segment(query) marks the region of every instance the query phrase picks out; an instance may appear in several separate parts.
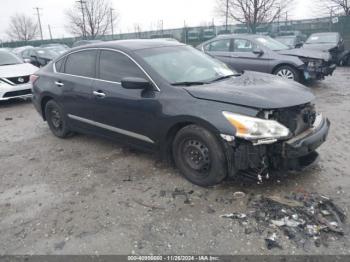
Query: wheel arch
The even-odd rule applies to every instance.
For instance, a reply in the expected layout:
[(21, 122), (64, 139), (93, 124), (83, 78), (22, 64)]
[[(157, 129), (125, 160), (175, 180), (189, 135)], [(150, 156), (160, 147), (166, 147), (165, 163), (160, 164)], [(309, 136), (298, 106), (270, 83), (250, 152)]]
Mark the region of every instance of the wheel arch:
[(174, 121), (173, 120), (171, 124), (169, 124), (163, 137), (160, 146), (161, 155), (165, 161), (166, 160), (169, 163), (173, 163), (172, 148), (172, 144), (176, 135), (180, 130), (186, 126), (193, 125), (197, 125), (207, 129), (219, 138), (220, 133), (218, 129), (207, 121), (203, 119), (191, 117), (187, 117), (185, 118), (179, 119)]
[(41, 108), (41, 113), (44, 120), (45, 121), (46, 121), (45, 110), (46, 105), (49, 101), (54, 99), (53, 97), (49, 95), (45, 95), (41, 100), (40, 106)]

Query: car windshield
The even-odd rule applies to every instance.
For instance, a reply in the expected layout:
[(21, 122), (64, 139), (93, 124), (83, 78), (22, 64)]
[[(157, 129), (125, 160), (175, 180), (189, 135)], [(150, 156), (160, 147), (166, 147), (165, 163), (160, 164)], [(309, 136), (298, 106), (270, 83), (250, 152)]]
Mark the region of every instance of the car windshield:
[(256, 40), (257, 41), (261, 44), (270, 49), (274, 51), (278, 51), (291, 49), (288, 46), (276, 40), (271, 38), (272, 37), (257, 37)]
[(14, 54), (9, 52), (1, 51), (0, 52), (0, 66), (10, 65), (21, 64), (24, 62), (18, 57)]
[(336, 44), (338, 40), (337, 35), (338, 34), (313, 34), (307, 39), (306, 44), (321, 44), (325, 43)]
[(138, 51), (137, 52), (153, 69), (171, 84), (206, 83), (227, 77), (237, 74), (237, 73), (230, 69), (223, 63), (189, 46), (173, 46), (171, 47), (166, 47), (150, 49), (146, 49)]
[(58, 46), (53, 46), (45, 47), (45, 49), (55, 52), (59, 54), (61, 54), (67, 51), (70, 48), (64, 47), (66, 46), (56, 45)]
[(294, 45), (294, 41), (295, 39), (291, 37), (279, 37), (281, 38), (277, 38), (275, 39), (285, 45), (289, 46), (293, 46)]

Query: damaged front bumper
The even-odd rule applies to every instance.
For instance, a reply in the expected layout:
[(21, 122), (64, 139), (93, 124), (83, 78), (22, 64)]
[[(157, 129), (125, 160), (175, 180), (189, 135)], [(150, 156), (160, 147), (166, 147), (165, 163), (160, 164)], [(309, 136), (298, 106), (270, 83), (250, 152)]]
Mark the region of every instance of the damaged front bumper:
[(234, 176), (239, 170), (261, 170), (267, 168), (277, 170), (299, 170), (311, 164), (316, 160), (318, 155), (315, 150), (326, 141), (330, 126), (330, 121), (320, 113), (316, 118), (316, 119), (312, 127), (298, 135), (291, 138), (285, 141), (278, 141), (272, 144), (256, 143), (235, 139), (230, 140), (223, 137), (226, 142), (225, 145), (227, 154), (228, 164), (230, 172), (230, 176)]
[(328, 134), (330, 126), (330, 121), (321, 114), (317, 116), (313, 127), (294, 137), (280, 144), (275, 150), (279, 150), (278, 151), (281, 157), (280, 162), (281, 160), (280, 166), (281, 165), (283, 169), (295, 170), (299, 170), (311, 164), (316, 160), (318, 155), (315, 150), (326, 141)]
[(324, 65), (315, 67), (305, 66), (304, 71), (303, 70), (305, 80), (311, 80), (309, 79), (319, 80), (323, 79), (327, 76), (332, 75), (336, 68), (336, 64), (332, 64), (330, 65)]

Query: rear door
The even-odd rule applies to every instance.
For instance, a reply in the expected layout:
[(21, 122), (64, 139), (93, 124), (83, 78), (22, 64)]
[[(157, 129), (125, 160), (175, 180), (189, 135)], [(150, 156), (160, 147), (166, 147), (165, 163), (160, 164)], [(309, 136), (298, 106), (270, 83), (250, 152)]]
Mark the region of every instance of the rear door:
[(80, 124), (82, 123), (76, 120), (80, 118), (89, 119), (93, 118), (94, 110), (91, 104), (92, 98), (92, 84), (93, 80), (96, 76), (96, 58), (98, 51), (96, 50), (85, 50), (76, 52), (69, 55), (61, 61), (61, 60), (56, 63), (56, 71), (60, 72), (56, 75), (55, 84), (57, 87), (62, 89), (62, 98), (61, 102), (63, 105), (64, 109), (71, 121), (73, 126), (86, 128), (88, 126)]
[(258, 54), (253, 52), (260, 49), (259, 46), (250, 40), (246, 39), (236, 38), (233, 39), (233, 43), (231, 57), (232, 57), (231, 62), (231, 66), (235, 69), (240, 72), (246, 70), (270, 73), (270, 57), (268, 53)]
[(100, 127), (101, 132), (105, 132), (106, 135), (126, 138), (141, 143), (153, 144), (153, 135), (158, 127), (155, 120), (160, 109), (160, 105), (158, 101), (159, 92), (151, 90), (140, 90), (126, 89), (121, 86), (122, 79), (126, 77), (133, 77), (142, 78), (150, 80), (140, 67), (126, 54), (121, 52), (108, 50), (101, 50), (99, 57), (99, 72), (97, 78), (93, 83), (93, 92), (94, 96), (91, 103), (94, 108), (94, 113), (93, 120), (95, 125)]

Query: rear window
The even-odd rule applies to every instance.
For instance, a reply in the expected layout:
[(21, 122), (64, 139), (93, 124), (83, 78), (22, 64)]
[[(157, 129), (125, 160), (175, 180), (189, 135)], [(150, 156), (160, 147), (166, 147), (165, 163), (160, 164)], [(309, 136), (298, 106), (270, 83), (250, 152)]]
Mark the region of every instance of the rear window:
[(67, 57), (65, 65), (65, 69), (64, 72), (68, 74), (79, 76), (94, 78), (95, 76), (95, 63), (96, 55), (97, 51), (93, 50), (91, 51), (82, 51), (71, 54)]

